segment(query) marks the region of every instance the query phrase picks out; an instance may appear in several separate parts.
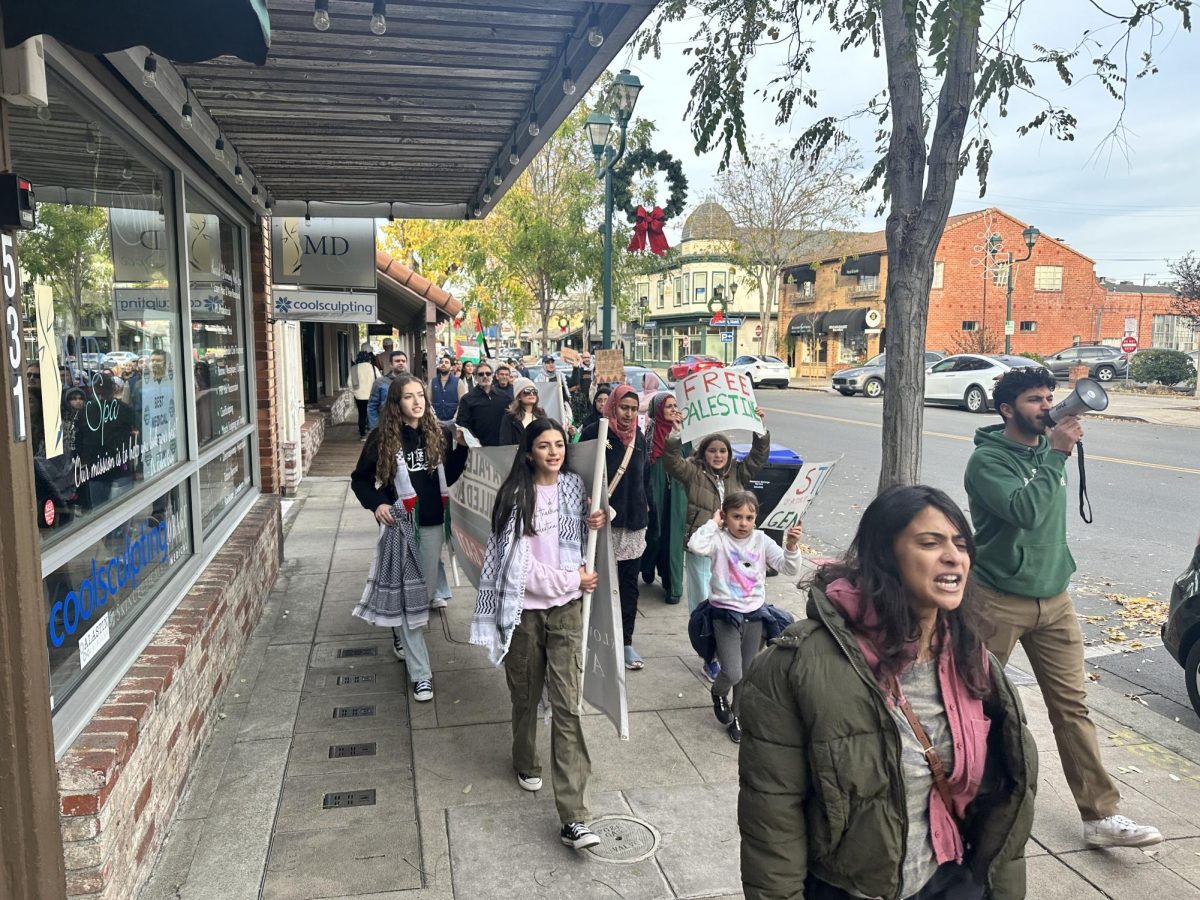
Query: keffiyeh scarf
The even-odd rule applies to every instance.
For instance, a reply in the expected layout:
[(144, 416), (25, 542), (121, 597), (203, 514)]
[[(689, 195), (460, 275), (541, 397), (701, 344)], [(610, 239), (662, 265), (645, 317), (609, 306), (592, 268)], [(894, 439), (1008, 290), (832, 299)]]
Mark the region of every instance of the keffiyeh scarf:
[[(363, 594), (352, 614), (374, 625), (386, 627), (396, 627), (406, 624), (412, 630), (428, 625), (429, 609), (425, 575), (422, 571), (418, 552), (419, 532), (417, 525), (417, 497), (403, 453), (398, 453), (394, 483), (398, 498), (392, 509), (395, 525), (380, 525), (379, 537)], [(448, 492), (443, 466), (437, 468), (443, 504), (448, 503)]]
[[(485, 647), (493, 664), (500, 665), (508, 651), (513, 633), (520, 621), (529, 566), (530, 547), (528, 538), (515, 539), (517, 515), (515, 510), (510, 513), (502, 534), (490, 536), (485, 553), (475, 611), (470, 624), (469, 643)], [(583, 479), (575, 473), (563, 473), (558, 480), (559, 506), (559, 568), (565, 571), (576, 569), (583, 565), (583, 543), (586, 532), (586, 491)]]

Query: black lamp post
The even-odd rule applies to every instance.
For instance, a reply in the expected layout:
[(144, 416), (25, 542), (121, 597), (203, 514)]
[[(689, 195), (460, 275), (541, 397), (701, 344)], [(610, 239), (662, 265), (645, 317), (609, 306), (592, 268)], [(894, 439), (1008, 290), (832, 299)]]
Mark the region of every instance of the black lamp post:
[[(1027, 261), (1031, 258), (1033, 248), (1040, 236), (1040, 231), (1036, 227), (1030, 226), (1023, 230), (1022, 236), (1027, 248), (1027, 252), (1023, 257), (1016, 259), (1011, 251), (1008, 254), (1006, 280), (1005, 354), (1011, 354), (1011, 337), (1015, 330), (1015, 324), (1012, 320), (1012, 301), (1014, 285), (1013, 274), (1013, 267), (1015, 263)], [(989, 253), (994, 256), (1000, 249), (1002, 242), (1000, 235), (994, 233), (989, 239)]]
[(612, 220), (613, 216), (612, 171), (623, 156), (626, 148), (627, 128), (642, 85), (639, 79), (625, 68), (613, 79), (613, 105), (619, 129), (619, 146), (615, 149), (608, 143), (614, 122), (609, 116), (599, 112), (592, 112), (586, 121), (585, 126), (595, 159), (597, 178), (603, 178), (605, 186), (605, 220), (602, 234), (604, 241), (602, 278), (603, 286), (603, 305), (601, 317), (604, 349), (610, 349), (612, 344)]

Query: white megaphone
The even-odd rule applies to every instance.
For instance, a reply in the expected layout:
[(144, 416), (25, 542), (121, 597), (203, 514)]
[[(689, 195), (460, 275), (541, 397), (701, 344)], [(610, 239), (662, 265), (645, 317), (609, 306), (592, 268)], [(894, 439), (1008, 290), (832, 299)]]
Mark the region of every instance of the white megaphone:
[(1098, 382), (1089, 378), (1082, 378), (1077, 381), (1074, 391), (1052, 408), (1046, 415), (1051, 424), (1055, 424), (1063, 418), (1069, 416), (1077, 416), (1105, 410), (1109, 404), (1109, 397)]

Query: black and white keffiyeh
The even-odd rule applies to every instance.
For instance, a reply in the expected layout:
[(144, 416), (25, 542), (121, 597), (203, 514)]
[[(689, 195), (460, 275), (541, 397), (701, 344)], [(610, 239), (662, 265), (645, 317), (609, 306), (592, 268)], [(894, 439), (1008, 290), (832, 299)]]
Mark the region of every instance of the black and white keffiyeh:
[(418, 543), (412, 515), (401, 501), (391, 507), (395, 525), (380, 525), (380, 534), (363, 594), (352, 614), (374, 625), (388, 627), (396, 627), (406, 624), (411, 630), (427, 626), (429, 617), (429, 603), (417, 549)]
[[(497, 665), (501, 664), (509, 648), (513, 633), (520, 621), (529, 566), (530, 542), (527, 536), (515, 540), (516, 510), (510, 513), (502, 535), (492, 534), (488, 541), (481, 572), (475, 612), (470, 623), (469, 639), (472, 644), (487, 647), (490, 661)], [(585, 481), (576, 473), (563, 473), (558, 480), (559, 508), (559, 568), (565, 571), (578, 569), (583, 563), (583, 543), (586, 532), (587, 501)]]

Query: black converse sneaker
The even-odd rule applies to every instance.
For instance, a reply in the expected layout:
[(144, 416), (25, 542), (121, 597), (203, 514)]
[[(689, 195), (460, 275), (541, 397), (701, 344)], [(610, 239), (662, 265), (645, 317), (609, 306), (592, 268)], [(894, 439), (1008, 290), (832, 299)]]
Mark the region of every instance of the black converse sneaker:
[(598, 845), (600, 840), (584, 823), (580, 822), (564, 823), (560, 833), (560, 838), (563, 844), (577, 850), (583, 850)]

